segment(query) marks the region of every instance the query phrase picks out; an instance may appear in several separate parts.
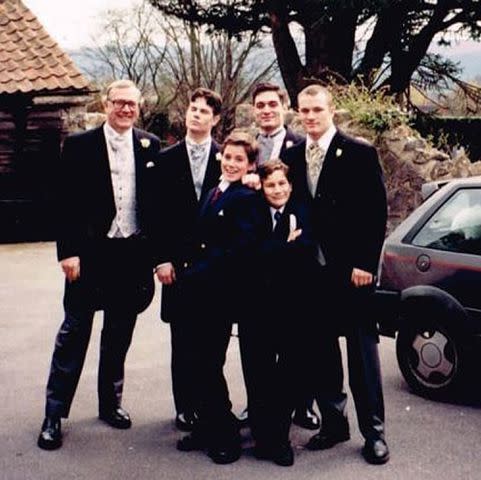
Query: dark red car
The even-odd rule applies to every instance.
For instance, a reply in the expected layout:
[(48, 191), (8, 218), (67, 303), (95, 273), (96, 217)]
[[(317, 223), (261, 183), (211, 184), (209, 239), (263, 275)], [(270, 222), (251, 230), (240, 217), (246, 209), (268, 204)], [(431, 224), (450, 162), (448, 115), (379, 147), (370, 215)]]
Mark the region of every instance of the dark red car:
[(477, 390), (479, 386), (479, 361), (481, 349), (481, 176), (444, 182), (430, 183), (423, 187), (425, 201), (387, 237), (384, 245), (378, 278), (377, 298), (379, 307), (379, 329), (382, 334), (395, 337), (398, 362), (402, 374), (413, 391), (431, 398), (450, 398), (459, 394), (471, 379), (476, 383), (472, 386)]

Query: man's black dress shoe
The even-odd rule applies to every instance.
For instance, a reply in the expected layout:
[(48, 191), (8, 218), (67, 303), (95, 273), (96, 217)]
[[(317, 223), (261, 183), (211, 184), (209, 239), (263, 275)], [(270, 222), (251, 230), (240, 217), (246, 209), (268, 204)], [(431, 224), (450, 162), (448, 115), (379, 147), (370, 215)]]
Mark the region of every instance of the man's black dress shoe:
[(389, 461), (390, 455), (388, 447), (384, 439), (378, 438), (376, 439), (370, 439), (366, 440), (362, 453), (366, 461), (371, 464), (384, 464)]
[(307, 449), (313, 451), (329, 449), (339, 443), (346, 441), (350, 439), (349, 431), (347, 430), (340, 432), (334, 433), (325, 431), (321, 429), (320, 432), (313, 436), (308, 442), (305, 446)]
[(237, 416), (238, 420), (239, 427), (242, 428), (247, 427), (249, 422), (248, 415), (248, 409), (247, 407)]
[(43, 422), (37, 443), (38, 447), (45, 450), (54, 450), (60, 448), (62, 445), (61, 422), (59, 418), (46, 417)]
[(117, 407), (113, 409), (106, 411), (102, 410), (99, 414), (99, 418), (114, 428), (121, 429), (129, 429), (132, 423), (129, 414), (125, 410), (120, 407)]
[(175, 422), (176, 427), (180, 430), (186, 432), (191, 432), (198, 417), (195, 412), (181, 412), (176, 415)]
[(233, 446), (212, 447), (208, 449), (208, 454), (214, 463), (219, 464), (228, 464), (232, 463), (236, 461), (240, 458), (241, 454), (241, 450), (240, 446), (236, 445), (231, 445)]
[(274, 463), (280, 466), (292, 466), (294, 463), (294, 453), (290, 443), (288, 443), (274, 450), (273, 454), (272, 459)]
[(176, 446), (179, 451), (187, 452), (199, 450), (203, 450), (205, 447), (205, 443), (203, 439), (198, 435), (192, 433), (185, 436), (178, 441)]
[(310, 430), (316, 430), (320, 428), (320, 420), (318, 416), (311, 407), (306, 407), (296, 409), (295, 413), (293, 417), (293, 423), (297, 425), (302, 428)]

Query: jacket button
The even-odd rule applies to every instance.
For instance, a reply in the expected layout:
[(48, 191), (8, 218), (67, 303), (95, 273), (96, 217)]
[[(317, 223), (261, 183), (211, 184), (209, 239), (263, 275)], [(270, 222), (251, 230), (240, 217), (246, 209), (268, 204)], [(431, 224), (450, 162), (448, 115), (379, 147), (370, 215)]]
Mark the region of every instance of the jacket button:
[(188, 262), (186, 262), (183, 264), (184, 268), (187, 268), (188, 266)]
[(206, 248), (206, 244), (204, 243), (202, 243), (200, 247), (202, 248), (200, 249), (205, 249)]

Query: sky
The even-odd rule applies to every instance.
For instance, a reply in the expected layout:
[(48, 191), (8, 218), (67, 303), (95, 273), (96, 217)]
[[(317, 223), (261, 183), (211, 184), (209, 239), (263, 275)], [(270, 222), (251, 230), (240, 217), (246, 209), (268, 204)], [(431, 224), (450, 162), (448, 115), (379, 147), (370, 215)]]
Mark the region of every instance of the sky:
[(94, 34), (98, 32), (98, 18), (104, 11), (110, 9), (127, 8), (137, 3), (139, 0), (27, 0), (22, 1), (37, 17), (47, 31), (57, 42), (64, 50), (73, 50), (83, 46), (91, 44), (91, 39)]

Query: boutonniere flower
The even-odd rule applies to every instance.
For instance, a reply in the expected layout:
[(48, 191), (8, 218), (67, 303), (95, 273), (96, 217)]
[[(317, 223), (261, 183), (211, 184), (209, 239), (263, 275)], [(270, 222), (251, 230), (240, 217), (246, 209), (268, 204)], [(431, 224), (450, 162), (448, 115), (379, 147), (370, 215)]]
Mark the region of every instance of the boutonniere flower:
[(287, 141), (286, 142), (286, 149), (291, 148), (293, 145), (294, 144), (293, 141), (289, 140)]
[(154, 162), (150, 161), (148, 163), (147, 161), (146, 168), (151, 168), (155, 166)]
[(143, 139), (140, 139), (141, 146), (144, 148), (148, 148), (149, 147), (151, 143), (150, 139), (146, 138), (141, 138)]
[(221, 152), (217, 152), (215, 156), (215, 157), (217, 161), (221, 161), (222, 160), (222, 156), (223, 156)]
[(341, 148), (337, 148), (335, 154), (338, 159), (341, 155), (342, 155), (343, 151)]

